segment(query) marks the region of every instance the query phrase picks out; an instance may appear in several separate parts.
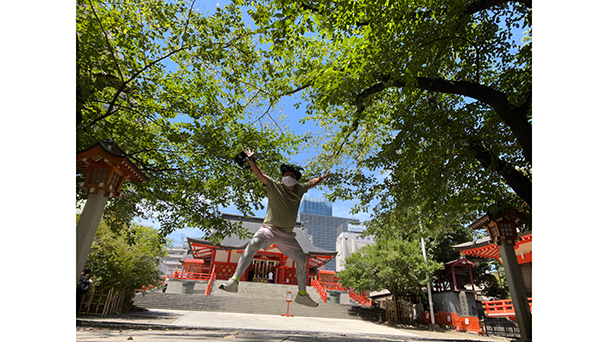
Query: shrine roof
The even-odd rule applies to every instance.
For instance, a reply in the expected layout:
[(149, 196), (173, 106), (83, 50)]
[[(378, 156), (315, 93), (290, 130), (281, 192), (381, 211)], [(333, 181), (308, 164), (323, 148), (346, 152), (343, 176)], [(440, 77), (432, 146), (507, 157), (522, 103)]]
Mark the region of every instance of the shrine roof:
[[(477, 248), (492, 245), (490, 236), (486, 236), (473, 241), (471, 241), (451, 246), (460, 252), (464, 250)], [(527, 240), (527, 236), (532, 234), (529, 230), (524, 232), (519, 232), (518, 235), (520, 241)]]
[(126, 153), (111, 139), (106, 139), (108, 140), (101, 141), (81, 151), (77, 151), (77, 168), (84, 170), (88, 163), (87, 159), (90, 158), (94, 160), (98, 160), (103, 157), (99, 152), (101, 150), (107, 154), (109, 158), (113, 159), (112, 157), (116, 158), (116, 162), (125, 166), (125, 170), (131, 178), (133, 180), (139, 182), (150, 180), (128, 157)]
[[(461, 255), (468, 255), (478, 257), (500, 260), (500, 255), (498, 246), (490, 242), (490, 236), (487, 236), (474, 241), (467, 242), (452, 246), (457, 251), (461, 253)], [(517, 256), (520, 256), (531, 253), (532, 249), (532, 233), (528, 231), (518, 233), (519, 240), (515, 242), (515, 252)]]
[(449, 266), (453, 265), (456, 267), (460, 267), (471, 266), (475, 267), (475, 264), (465, 258), (461, 258), (461, 259), (456, 260), (445, 263), (444, 262), (444, 266)]

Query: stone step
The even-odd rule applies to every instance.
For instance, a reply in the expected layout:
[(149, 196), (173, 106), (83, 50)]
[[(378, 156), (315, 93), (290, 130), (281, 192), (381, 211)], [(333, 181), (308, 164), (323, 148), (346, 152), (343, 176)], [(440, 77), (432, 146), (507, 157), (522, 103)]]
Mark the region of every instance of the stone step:
[[(239, 282), (239, 289), (238, 293), (230, 293), (219, 289), (220, 285), (226, 281), (217, 280), (213, 283), (213, 287), (210, 295), (215, 296), (228, 296), (232, 297), (236, 296), (250, 298), (258, 298), (279, 299), (284, 301), (288, 292), (292, 292), (292, 297), (294, 300), (298, 290), (297, 285), (277, 284), (260, 283), (250, 282)], [(317, 302), (322, 301), (321, 297), (317, 290), (313, 287), (307, 286), (306, 290), (312, 299)]]
[[(235, 294), (219, 290), (220, 281), (218, 281), (210, 295), (154, 292), (149, 292), (144, 295), (138, 293), (134, 299), (134, 305), (140, 308), (151, 309), (166, 309), (196, 311), (213, 311), (262, 314), (279, 315), (287, 312), (287, 303), (285, 299), (286, 292), (291, 291), (294, 299), (297, 291), (297, 287), (290, 285), (264, 284), (247, 282), (240, 282), (239, 287), (239, 292)], [(291, 302), (289, 306), (289, 313), (297, 316), (351, 319), (362, 319), (374, 321), (384, 321), (384, 310), (379, 308), (372, 308), (332, 303), (323, 303), (315, 288), (310, 287), (306, 289), (319, 306), (315, 308), (308, 307)]]

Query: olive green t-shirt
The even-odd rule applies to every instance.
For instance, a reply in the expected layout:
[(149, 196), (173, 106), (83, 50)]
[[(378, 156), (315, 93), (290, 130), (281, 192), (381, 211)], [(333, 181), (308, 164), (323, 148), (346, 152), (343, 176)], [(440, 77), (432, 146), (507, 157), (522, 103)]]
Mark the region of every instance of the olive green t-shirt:
[(264, 224), (284, 232), (288, 233), (292, 232), (296, 222), (299, 206), (303, 195), (307, 192), (310, 187), (310, 182), (301, 184), (297, 183), (292, 190), (286, 189), (281, 182), (267, 177), (267, 183), (265, 187), (267, 191), (268, 203), (268, 209), (264, 220)]

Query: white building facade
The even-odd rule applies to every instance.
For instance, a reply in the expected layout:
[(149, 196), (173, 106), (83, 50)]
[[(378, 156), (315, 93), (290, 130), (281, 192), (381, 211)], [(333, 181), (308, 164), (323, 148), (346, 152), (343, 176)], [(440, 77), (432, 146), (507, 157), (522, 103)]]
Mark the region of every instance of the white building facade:
[(159, 266), (162, 273), (166, 275), (182, 270), (182, 262), (184, 257), (185, 259), (188, 251), (189, 250), (181, 248), (169, 248), (165, 249), (168, 254), (165, 258), (160, 258), (160, 262)]
[[(375, 243), (374, 236), (369, 236), (363, 237), (361, 236), (364, 229), (361, 225), (349, 223), (347, 229), (339, 234), (336, 241), (336, 250), (338, 253), (336, 257), (336, 272), (339, 272), (345, 269), (345, 259), (352, 254), (357, 252), (364, 246)], [(340, 229), (344, 229), (344, 227), (340, 227)]]

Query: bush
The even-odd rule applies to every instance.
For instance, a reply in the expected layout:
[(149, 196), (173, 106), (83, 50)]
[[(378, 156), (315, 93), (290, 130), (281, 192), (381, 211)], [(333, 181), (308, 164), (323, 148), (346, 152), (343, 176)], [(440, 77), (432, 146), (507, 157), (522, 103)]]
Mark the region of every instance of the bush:
[(86, 263), (92, 270), (92, 278), (94, 286), (101, 289), (113, 288), (125, 296), (125, 304), (121, 311), (129, 311), (136, 291), (162, 281), (162, 274), (158, 268), (159, 258), (165, 256), (167, 243), (154, 228), (134, 224), (117, 232), (112, 231), (106, 223), (102, 220), (98, 229)]

